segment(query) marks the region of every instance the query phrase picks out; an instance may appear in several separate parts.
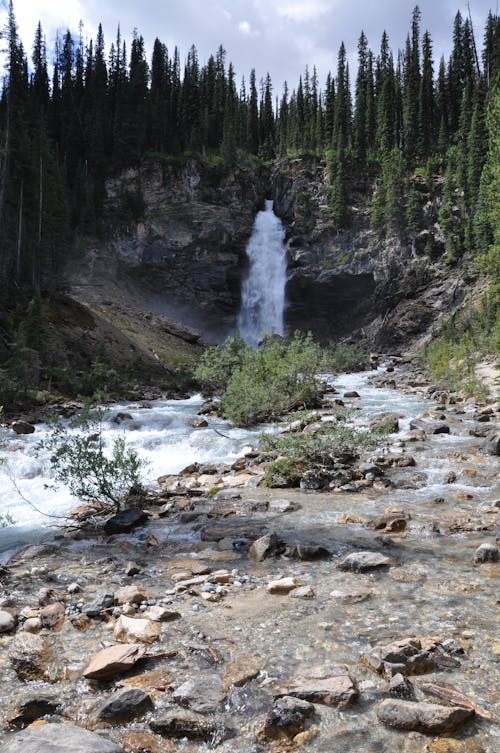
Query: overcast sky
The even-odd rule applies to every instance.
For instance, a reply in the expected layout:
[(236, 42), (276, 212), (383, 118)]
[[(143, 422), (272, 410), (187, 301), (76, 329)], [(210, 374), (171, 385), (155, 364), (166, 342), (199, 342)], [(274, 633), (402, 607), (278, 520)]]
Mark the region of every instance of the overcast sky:
[[(57, 29), (77, 31), (79, 21), (83, 20), (86, 37), (94, 37), (98, 23), (102, 22), (107, 46), (115, 37), (118, 24), (127, 43), (134, 27), (145, 37), (149, 58), (156, 35), (172, 50), (177, 44), (183, 61), (190, 45), (196, 44), (202, 64), (221, 43), (227, 51), (227, 59), (234, 64), (238, 81), (255, 66), (258, 79), (269, 71), (278, 94), (285, 79), (293, 89), (306, 65), (316, 65), (322, 87), (328, 70), (335, 71), (337, 53), (341, 40), (345, 43), (354, 74), (358, 36), (363, 28), (373, 51), (378, 51), (382, 30), (387, 30), (393, 52), (403, 46), (409, 28), (415, 0), (103, 0), (13, 0), (20, 35), (26, 50), (31, 51), (35, 28), (39, 19), (46, 36), (50, 60)], [(422, 30), (429, 29), (433, 40), (436, 69), (441, 54), (449, 55), (453, 19), (458, 9), (467, 16), (467, 3), (460, 0), (422, 0), (418, 3), (422, 13)], [(484, 23), (489, 9), (497, 11), (497, 0), (470, 0), (471, 12), (478, 45), (482, 46)], [(0, 0), (4, 7), (8, 0)]]

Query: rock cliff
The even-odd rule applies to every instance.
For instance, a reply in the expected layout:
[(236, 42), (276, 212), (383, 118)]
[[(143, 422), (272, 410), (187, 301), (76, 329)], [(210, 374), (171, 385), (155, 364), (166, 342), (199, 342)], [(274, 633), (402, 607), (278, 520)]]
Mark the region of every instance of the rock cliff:
[(106, 238), (87, 247), (82, 264), (72, 266), (70, 278), (75, 294), (107, 315), (117, 308), (123, 321), (131, 309), (148, 310), (198, 328), (207, 339), (220, 339), (233, 330), (240, 303), (240, 287), (246, 264), (245, 249), (256, 214), (266, 197), (273, 197), (275, 210), (287, 229), (289, 278), (286, 293), (286, 324), (289, 329), (311, 330), (324, 343), (352, 337), (369, 345), (401, 349), (461, 302), (475, 278), (464, 275), (463, 268), (451, 268), (443, 262), (444, 246), (438, 223), (439, 181), (429, 189), (421, 180), (417, 187), (421, 193), (422, 215), (421, 232), (379, 235), (370, 228), (369, 208), (378, 183), (375, 176), (367, 174), (352, 187), (349, 211), (352, 221), (349, 230), (337, 230), (328, 205), (329, 188), (326, 162), (310, 157), (280, 159), (268, 168), (249, 160), (231, 167), (201, 159), (169, 160), (153, 159), (108, 181), (106, 206), (107, 228)]

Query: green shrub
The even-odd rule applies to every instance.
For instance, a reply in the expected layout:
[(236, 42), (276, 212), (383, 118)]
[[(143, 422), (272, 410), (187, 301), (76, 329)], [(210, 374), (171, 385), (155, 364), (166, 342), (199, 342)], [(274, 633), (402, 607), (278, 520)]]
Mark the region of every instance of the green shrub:
[(105, 413), (104, 409), (87, 410), (70, 424), (70, 429), (78, 429), (78, 433), (71, 433), (59, 422), (55, 423), (47, 439), (40, 443), (39, 448), (48, 449), (51, 453), (50, 460), (56, 481), (67, 485), (73, 495), (85, 502), (97, 501), (105, 507), (112, 507), (116, 512), (120, 510), (123, 498), (130, 493), (140, 494), (142, 490), (140, 472), (145, 464), (133, 449), (127, 448), (124, 436), (115, 439), (109, 453), (105, 452), (103, 433), (103, 424)]
[(325, 357), (325, 368), (334, 373), (343, 373), (366, 370), (369, 366), (369, 355), (359, 349), (356, 345), (343, 343), (328, 351)]
[(194, 372), (194, 378), (201, 386), (204, 393), (222, 395), (226, 389), (231, 377), (235, 370), (241, 367), (245, 358), (251, 352), (242, 337), (238, 336), (228, 337), (222, 345), (209, 347), (204, 352)]

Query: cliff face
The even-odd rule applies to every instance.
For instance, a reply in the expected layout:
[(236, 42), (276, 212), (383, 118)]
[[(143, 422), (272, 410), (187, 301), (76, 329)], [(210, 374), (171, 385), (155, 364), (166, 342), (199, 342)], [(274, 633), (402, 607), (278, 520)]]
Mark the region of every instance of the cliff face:
[(399, 348), (423, 333), (444, 314), (459, 304), (473, 280), (459, 268), (451, 268), (443, 262), (444, 243), (438, 223), (439, 198), (435, 191), (426, 192), (427, 186), (417, 183), (417, 189), (421, 191), (422, 219), (419, 233), (387, 233), (383, 238), (370, 228), (370, 205), (377, 187), (375, 177), (365, 176), (351, 188), (350, 227), (346, 230), (337, 231), (328, 206), (328, 177), (325, 162), (309, 158), (297, 158), (276, 163), (272, 172), (272, 186), (276, 211), (286, 224), (289, 250), (286, 320), (289, 328), (311, 329), (319, 339), (326, 342), (351, 336), (370, 345)]
[(261, 166), (249, 162), (233, 168), (208, 164), (192, 158), (180, 163), (166, 163), (150, 162), (139, 170), (132, 170), (107, 184), (107, 212), (115, 215), (123, 212), (123, 205), (137, 197), (142, 204), (140, 215), (134, 223), (117, 223), (107, 249), (121, 268), (142, 290), (146, 299), (153, 299), (156, 308), (205, 330), (225, 334), (233, 325), (239, 308), (241, 280), (246, 261), (245, 250), (256, 212), (260, 209), (269, 190), (269, 174)]
[(246, 265), (245, 250), (255, 217), (265, 197), (273, 197), (275, 210), (285, 224), (289, 249), (286, 321), (288, 329), (311, 330), (322, 342), (334, 341), (352, 336), (370, 346), (401, 348), (428, 329), (444, 313), (456, 306), (473, 280), (442, 262), (444, 246), (437, 221), (439, 198), (422, 193), (422, 227), (418, 235), (387, 234), (383, 239), (370, 228), (369, 209), (376, 185), (374, 176), (366, 176), (351, 189), (350, 230), (337, 231), (328, 206), (328, 176), (324, 161), (305, 157), (281, 160), (268, 169), (250, 161), (231, 168), (194, 159), (179, 161), (150, 161), (139, 168), (129, 170), (107, 183), (107, 238), (88, 247), (82, 263), (73, 267), (70, 274), (76, 295), (113, 321), (125, 322), (131, 310), (153, 311), (197, 328), (209, 339), (220, 339), (233, 330), (240, 304), (241, 281)]

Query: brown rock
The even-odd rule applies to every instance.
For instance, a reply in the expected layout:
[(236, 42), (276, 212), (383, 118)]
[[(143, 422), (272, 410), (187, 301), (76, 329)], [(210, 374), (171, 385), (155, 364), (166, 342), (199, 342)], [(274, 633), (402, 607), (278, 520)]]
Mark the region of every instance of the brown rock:
[(148, 599), (148, 594), (143, 590), (134, 585), (130, 585), (119, 588), (114, 594), (117, 604), (122, 605), (126, 603), (140, 604), (142, 602)]
[(43, 627), (51, 629), (57, 629), (63, 624), (65, 617), (65, 606), (60, 601), (43, 608), (40, 614), (40, 619)]
[(46, 639), (38, 635), (26, 632), (19, 632), (12, 641), (9, 651), (9, 660), (15, 672), (21, 680), (47, 680), (50, 672), (50, 666), (53, 662), (53, 654)]
[(419, 703), (393, 699), (386, 699), (378, 706), (377, 715), (380, 721), (385, 725), (402, 729), (434, 734), (438, 734), (455, 730), (475, 714), (472, 710), (458, 707), (451, 707), (423, 702)]
[(152, 733), (146, 732), (126, 732), (120, 739), (120, 743), (123, 748), (131, 753), (174, 753), (178, 749), (178, 745), (172, 742), (166, 740)]
[(150, 722), (151, 729), (161, 735), (166, 737), (196, 739), (198, 740), (209, 741), (213, 739), (214, 735), (217, 735), (219, 739), (223, 736), (225, 731), (222, 722), (218, 719), (197, 714), (187, 710), (179, 709), (173, 709), (166, 712), (162, 717), (155, 719)]
[(88, 679), (95, 679), (104, 680), (125, 672), (135, 665), (136, 662), (143, 657), (146, 651), (146, 647), (138, 644), (121, 644), (106, 648), (98, 652), (92, 659), (84, 671), (83, 676)]
[(264, 661), (251, 654), (243, 654), (236, 657), (226, 664), (224, 670), (222, 677), (223, 688), (227, 691), (233, 685), (239, 687), (257, 676), (264, 666)]

